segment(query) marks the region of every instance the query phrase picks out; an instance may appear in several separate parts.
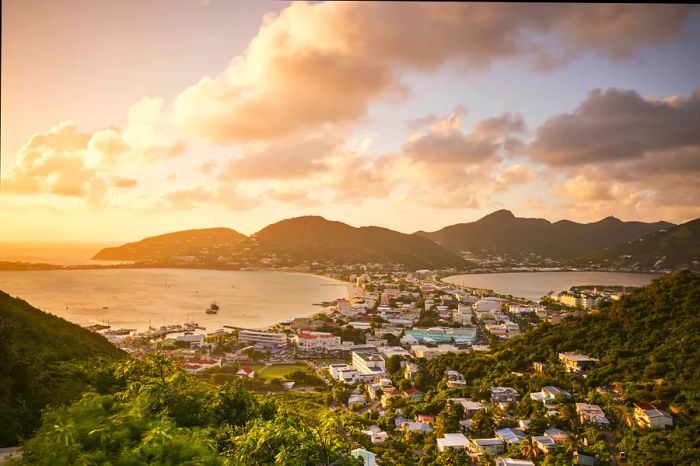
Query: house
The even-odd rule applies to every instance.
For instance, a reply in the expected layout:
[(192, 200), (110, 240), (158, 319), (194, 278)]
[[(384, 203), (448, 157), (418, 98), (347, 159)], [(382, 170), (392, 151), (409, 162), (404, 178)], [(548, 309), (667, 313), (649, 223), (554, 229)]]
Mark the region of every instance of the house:
[(495, 403), (506, 402), (504, 403), (517, 402), (520, 396), (518, 392), (514, 389), (510, 387), (490, 387), (491, 397), (491, 401)]
[(372, 443), (375, 444), (382, 443), (386, 440), (388, 436), (387, 432), (383, 431), (376, 425), (372, 425), (366, 430), (361, 431), (370, 437)]
[(581, 373), (596, 366), (599, 361), (598, 359), (572, 352), (566, 352), (558, 354), (560, 360), (564, 366), (567, 372), (577, 373)]
[(496, 436), (503, 441), (506, 445), (518, 444), (522, 442), (525, 437), (525, 433), (519, 429), (511, 428), (503, 428), (495, 431)]
[(464, 387), (467, 385), (465, 380), (462, 374), (456, 371), (447, 369), (445, 372), (445, 377), (447, 381), (447, 387), (452, 388)]
[(547, 368), (547, 364), (546, 364), (542, 362), (533, 362), (532, 365), (534, 371), (538, 373), (544, 373)]
[(600, 460), (597, 454), (580, 450), (578, 450), (573, 453), (573, 464), (577, 465), (586, 466), (597, 466), (600, 464)]
[(420, 413), (422, 414), (416, 414), (415, 419), (418, 421), (426, 423), (432, 425), (435, 423), (436, 417), (433, 415), (428, 414), (424, 414)]
[(652, 403), (642, 402), (634, 403), (634, 417), (639, 426), (645, 428), (658, 428), (662, 429), (673, 426), (673, 419), (669, 413), (660, 409)]
[(486, 453), (493, 455), (502, 454), (505, 450), (505, 443), (499, 438), (483, 438), (479, 439), (475, 438), (470, 438), (467, 447), (471, 452), (480, 455)]
[(413, 401), (418, 401), (423, 398), (424, 393), (420, 390), (416, 388), (410, 388), (412, 389), (404, 390), (403, 393), (403, 397), (409, 398)]
[(186, 371), (190, 373), (196, 373), (209, 368), (217, 367), (221, 367), (221, 359), (207, 359), (193, 358), (183, 365)]
[(351, 456), (355, 458), (363, 458), (363, 466), (376, 466), (376, 457), (377, 455), (367, 450), (360, 448), (351, 451)]
[(594, 405), (583, 403), (576, 403), (576, 410), (580, 417), (581, 423), (591, 423), (596, 424), (600, 427), (606, 429), (610, 427), (610, 423), (602, 409), (598, 405)]
[(466, 418), (470, 418), (477, 412), (481, 410), (486, 408), (486, 405), (483, 403), (464, 398), (454, 398), (449, 400), (450, 401), (461, 404), (464, 410), (464, 415)]
[(365, 397), (361, 394), (351, 394), (348, 400), (348, 407), (351, 408), (357, 406), (362, 406), (366, 404), (366, 402)]
[(466, 448), (469, 443), (469, 441), (465, 435), (461, 433), (447, 433), (442, 437), (436, 439), (437, 443), (437, 447), (439, 451), (443, 452), (450, 448), (462, 449)]
[(561, 429), (555, 428), (549, 428), (545, 430), (544, 435), (549, 437), (553, 439), (556, 444), (560, 444), (564, 443), (567, 438), (569, 434), (567, 431)]
[(559, 388), (554, 386), (544, 386), (540, 392), (533, 392), (530, 394), (530, 398), (536, 401), (540, 401), (545, 404), (550, 403), (556, 401), (556, 397), (560, 395), (566, 399), (571, 399), (571, 394), (565, 390)]
[(407, 379), (411, 379), (418, 373), (419, 367), (417, 364), (410, 362), (406, 362), (406, 363), (403, 369), (404, 377)]
[(236, 372), (236, 375), (243, 377), (254, 378), (256, 374), (253, 368), (252, 368), (248, 366), (245, 366), (241, 368)]
[(557, 444), (551, 437), (547, 436), (532, 436), (532, 443), (540, 450), (545, 454), (549, 454), (556, 448)]
[(433, 430), (432, 426), (427, 423), (419, 421), (407, 421), (399, 425), (399, 429), (405, 432), (432, 432)]
[(532, 461), (521, 459), (516, 459), (504, 457), (499, 457), (495, 459), (496, 466), (536, 466)]
[(393, 387), (388, 387), (383, 389), (383, 393), (381, 397), (381, 404), (382, 408), (386, 408), (388, 405), (390, 399), (395, 397), (399, 397), (403, 394), (401, 391)]

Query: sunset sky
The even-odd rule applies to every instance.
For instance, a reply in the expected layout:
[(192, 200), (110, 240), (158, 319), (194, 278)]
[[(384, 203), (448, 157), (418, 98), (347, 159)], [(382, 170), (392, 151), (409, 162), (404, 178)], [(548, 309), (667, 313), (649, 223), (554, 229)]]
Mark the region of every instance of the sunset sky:
[(311, 213), (357, 226), (374, 224), (406, 232), (437, 229), (450, 224), (472, 221), (496, 209), (507, 208), (519, 216), (592, 221), (611, 215), (627, 220), (683, 222), (700, 216), (700, 8), (687, 6), (418, 3), (323, 3), (211, 0), (3, 0), (2, 7), (2, 175), (0, 194), (0, 240), (127, 241), (180, 229), (227, 226), (249, 235), (273, 221)]

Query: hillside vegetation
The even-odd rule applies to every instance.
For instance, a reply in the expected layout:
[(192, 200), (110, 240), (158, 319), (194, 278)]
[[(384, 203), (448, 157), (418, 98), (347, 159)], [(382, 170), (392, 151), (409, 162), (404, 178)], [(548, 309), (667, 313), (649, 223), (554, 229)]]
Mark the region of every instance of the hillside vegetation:
[(338, 264), (361, 263), (391, 263), (402, 264), (410, 269), (462, 267), (466, 261), (430, 240), (419, 236), (400, 233), (389, 229), (371, 226), (356, 228), (341, 222), (331, 221), (319, 216), (306, 216), (281, 221), (264, 228), (245, 241), (241, 243), (242, 256), (264, 256), (272, 254), (295, 262), (306, 261), (332, 261)]
[(197, 253), (201, 248), (220, 247), (233, 247), (242, 241), (246, 236), (234, 230), (227, 228), (210, 228), (208, 229), (201, 229), (180, 231), (147, 238), (139, 241), (125, 244), (121, 246), (102, 249), (94, 256), (94, 260), (125, 260), (144, 261), (164, 259), (174, 256), (179, 256)]
[(0, 291), (0, 419), (2, 419), (0, 431), (0, 446), (15, 444), (19, 438), (28, 436), (39, 424), (40, 412), (46, 405), (67, 402), (78, 397), (85, 384), (81, 371), (74, 363), (98, 357), (116, 359), (126, 356), (123, 352), (112, 345), (104, 338), (56, 316), (43, 312), (20, 299), (14, 298)]
[(640, 238), (629, 241), (623, 244), (590, 254), (581, 261), (584, 266), (587, 261), (600, 263), (607, 267), (628, 268), (650, 270), (679, 269), (683, 268), (700, 271), (700, 218), (683, 224), (654, 232)]
[(639, 222), (625, 222), (613, 217), (608, 217), (597, 222), (584, 224), (566, 220), (552, 223), (545, 219), (516, 217), (509, 210), (501, 210), (492, 213), (475, 222), (452, 225), (433, 232), (420, 231), (415, 233), (431, 239), (453, 251), (469, 251), (473, 253), (486, 252), (492, 254), (515, 254), (532, 253), (552, 258), (573, 258), (600, 249), (617, 245), (655, 231), (673, 226), (666, 222), (647, 223)]

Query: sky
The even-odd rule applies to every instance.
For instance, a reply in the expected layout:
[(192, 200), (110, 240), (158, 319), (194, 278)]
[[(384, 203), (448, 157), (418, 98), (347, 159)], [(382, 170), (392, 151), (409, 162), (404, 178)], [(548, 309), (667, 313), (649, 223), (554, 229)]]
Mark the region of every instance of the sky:
[(700, 216), (700, 7), (679, 5), (306, 2), (195, 0), (5, 0), (2, 4), (2, 122), (0, 200), (0, 241), (130, 241), (175, 230), (225, 226), (249, 235), (273, 222), (302, 215), (320, 215), (356, 226), (377, 225), (408, 233), (472, 221), (498, 209), (508, 208), (518, 216), (591, 222), (612, 215), (625, 220), (685, 222)]

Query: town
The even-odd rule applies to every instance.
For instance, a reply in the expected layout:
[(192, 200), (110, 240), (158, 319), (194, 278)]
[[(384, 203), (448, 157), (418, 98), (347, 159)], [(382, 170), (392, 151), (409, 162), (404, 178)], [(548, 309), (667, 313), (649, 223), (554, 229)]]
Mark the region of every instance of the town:
[[(540, 324), (555, 325), (570, 316), (578, 317), (596, 311), (598, 305), (620, 299), (624, 292), (618, 286), (607, 289), (574, 289), (544, 296), (540, 302), (498, 295), (488, 290), (471, 289), (440, 282), (440, 274), (425, 269), (411, 273), (394, 271), (367, 271), (367, 266), (354, 273), (345, 268), (327, 276), (345, 283), (349, 297), (323, 303), (323, 311), (308, 317), (297, 317), (265, 329), (224, 328), (205, 335), (194, 321), (141, 333), (93, 328), (135, 357), (162, 350), (181, 362), (183, 368), (196, 376), (218, 381), (240, 379), (247, 388), (263, 393), (278, 391), (330, 394), (332, 408), (363, 416), (365, 440), (352, 454), (362, 458), (365, 465), (381, 464), (381, 457), (403, 442), (416, 446), (411, 452), (417, 459), (431, 453), (457, 452), (472, 463), (523, 466), (551, 457), (566, 458), (573, 464), (602, 465), (625, 461), (625, 452), (614, 449), (614, 431), (623, 424), (665, 429), (673, 426), (673, 416), (647, 400), (638, 400), (630, 407), (622, 404), (619, 387), (600, 387), (586, 392), (586, 372), (600, 364), (596, 356), (573, 351), (558, 353), (557, 361), (533, 361), (530, 373), (515, 373), (513, 386), (494, 385), (478, 390), (469, 387), (466, 375), (448, 366), (437, 379), (428, 375), (428, 366), (435, 356), (476, 352), (488, 355), (495, 343), (510, 339)], [(527, 379), (548, 381), (529, 391)]]

